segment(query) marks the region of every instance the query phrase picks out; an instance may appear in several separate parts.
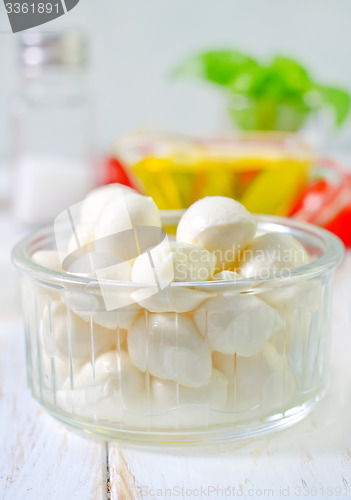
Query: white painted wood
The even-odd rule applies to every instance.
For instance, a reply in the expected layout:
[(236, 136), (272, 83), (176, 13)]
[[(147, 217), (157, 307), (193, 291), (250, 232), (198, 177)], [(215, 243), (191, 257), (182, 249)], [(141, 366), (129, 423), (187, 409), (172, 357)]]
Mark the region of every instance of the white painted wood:
[(332, 366), (332, 380), (328, 396), (317, 405), (312, 414), (303, 421), (289, 429), (255, 439), (214, 447), (180, 450), (149, 450), (133, 448), (110, 443), (111, 499), (130, 498), (170, 498), (172, 493), (175, 498), (215, 498), (284, 498), (336, 498), (351, 499), (351, 251), (345, 260), (336, 273), (334, 285)]
[(0, 498), (12, 500), (28, 499), (39, 500), (104, 499), (106, 493), (104, 444), (86, 439), (67, 430), (48, 415), (32, 398), (26, 384), (24, 349), (24, 337), (22, 323), (12, 324), (1, 323), (0, 337)]
[[(194, 498), (203, 487), (203, 496), (221, 497), (221, 490), (232, 488), (232, 497), (239, 496), (246, 498), (263, 496), (280, 497), (280, 489), (289, 490), (289, 498), (309, 497), (320, 498), (350, 498), (351, 494), (351, 462), (350, 411), (336, 415), (335, 403), (341, 411), (343, 405), (331, 396), (322, 403), (310, 417), (293, 428), (253, 440), (215, 448), (171, 452), (161, 451), (159, 453), (146, 450), (113, 447), (110, 451), (111, 487), (112, 498), (167, 498), (172, 491), (175, 497), (183, 488), (185, 492), (180, 498)], [(133, 496), (119, 496), (126, 492), (133, 492)], [(261, 494), (265, 489), (274, 493)]]

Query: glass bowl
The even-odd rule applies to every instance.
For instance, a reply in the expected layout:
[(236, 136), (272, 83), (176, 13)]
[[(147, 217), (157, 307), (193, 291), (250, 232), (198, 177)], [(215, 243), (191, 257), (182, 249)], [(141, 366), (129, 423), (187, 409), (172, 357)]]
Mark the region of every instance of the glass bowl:
[(129, 170), (139, 184), (141, 190), (153, 198), (160, 209), (180, 209), (188, 207), (198, 199), (212, 195), (232, 197), (241, 203), (251, 212), (284, 216), (288, 216), (308, 184), (309, 172), (315, 160), (313, 151), (299, 135), (276, 132), (241, 132), (228, 139), (210, 139), (200, 140), (174, 135), (144, 133), (127, 135), (118, 142), (115, 151), (116, 155)]
[(298, 104), (295, 102), (276, 102), (276, 100), (267, 98), (254, 98), (238, 94), (234, 94), (230, 96), (229, 107), (229, 115), (232, 121), (242, 130), (251, 130), (297, 132), (303, 127), (308, 117), (311, 113), (311, 108), (302, 103)]
[[(151, 312), (132, 301), (128, 304), (122, 301), (145, 286), (137, 283), (102, 280), (51, 270), (35, 263), (31, 257), (38, 251), (55, 249), (55, 235), (52, 227), (28, 237), (18, 244), (13, 251), (13, 260), (21, 275), (26, 342), (28, 380), (33, 396), (49, 412), (59, 420), (75, 428), (103, 437), (150, 443), (197, 443), (218, 442), (251, 436), (290, 425), (304, 417), (324, 393), (327, 387), (331, 329), (332, 276), (343, 255), (343, 246), (339, 239), (324, 229), (309, 224), (278, 217), (261, 215), (257, 217), (259, 232), (277, 231), (291, 234), (303, 244), (311, 258), (311, 263), (286, 273), (257, 278), (184, 283), (174, 281), (164, 291), (162, 300), (173, 312)], [(101, 294), (102, 285), (107, 286), (112, 295), (126, 305), (117, 309), (107, 310)], [(182, 212), (162, 212), (165, 227), (174, 229)]]

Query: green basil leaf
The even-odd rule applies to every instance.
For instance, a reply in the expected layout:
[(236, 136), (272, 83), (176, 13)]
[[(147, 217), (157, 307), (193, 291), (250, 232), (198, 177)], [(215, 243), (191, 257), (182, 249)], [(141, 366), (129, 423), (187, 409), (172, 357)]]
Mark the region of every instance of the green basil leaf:
[[(172, 72), (173, 76), (186, 76), (195, 77), (221, 86), (231, 95), (243, 96), (250, 105), (246, 107), (232, 108), (231, 115), (243, 129), (255, 128), (260, 129), (268, 129), (272, 127), (286, 129), (294, 129), (302, 124), (308, 114), (327, 105), (333, 109), (337, 126), (342, 124), (350, 111), (351, 103), (350, 94), (342, 89), (319, 85), (312, 80), (305, 67), (295, 60), (291, 58), (279, 55), (275, 56), (268, 64), (260, 64), (251, 57), (238, 51), (232, 50), (214, 50), (201, 53), (184, 61)], [(284, 115), (284, 121), (280, 118)]]
[(302, 94), (310, 89), (312, 82), (310, 78), (306, 69), (299, 63), (293, 59), (282, 56), (276, 56), (273, 60), (271, 66), (275, 71), (281, 75), (284, 80), (286, 86), (290, 92)]
[(277, 55), (269, 65), (265, 66), (257, 66), (247, 68), (238, 74), (230, 85), (230, 90), (234, 93), (240, 93), (259, 98), (266, 98), (276, 102), (283, 102), (287, 100), (303, 100), (303, 95), (310, 89), (312, 84), (305, 69), (293, 60)]
[(238, 51), (226, 50), (218, 50), (214, 51), (210, 51), (199, 54), (186, 60), (177, 67), (173, 72), (173, 76), (188, 76), (200, 78), (210, 82), (224, 86), (229, 85), (237, 75), (241, 73), (246, 67), (257, 65), (256, 61), (252, 58)]
[(335, 121), (338, 126), (342, 124), (345, 120), (350, 112), (351, 102), (350, 94), (344, 90), (339, 88), (324, 86), (318, 86), (317, 89), (319, 92), (324, 103), (332, 108), (335, 114)]

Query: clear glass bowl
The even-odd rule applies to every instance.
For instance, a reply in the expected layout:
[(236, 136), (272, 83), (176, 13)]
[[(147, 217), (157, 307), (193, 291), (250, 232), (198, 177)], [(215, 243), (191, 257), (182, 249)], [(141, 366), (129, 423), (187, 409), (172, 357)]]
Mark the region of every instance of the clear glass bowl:
[(301, 103), (277, 102), (273, 99), (265, 98), (253, 98), (239, 94), (235, 94), (230, 97), (229, 108), (229, 115), (233, 122), (242, 130), (249, 130), (297, 132), (303, 127), (308, 117), (311, 113), (311, 108)]
[[(13, 260), (21, 274), (26, 341), (28, 381), (33, 395), (54, 417), (80, 430), (105, 437), (152, 443), (185, 443), (216, 442), (245, 437), (290, 425), (305, 416), (326, 390), (330, 347), (332, 279), (335, 268), (343, 256), (343, 245), (334, 235), (316, 226), (272, 216), (257, 216), (259, 232), (276, 231), (291, 234), (303, 244), (311, 257), (311, 262), (283, 276), (273, 275), (263, 279), (250, 278), (233, 281), (212, 281), (192, 283), (174, 282), (165, 291), (170, 302), (187, 295), (187, 307), (172, 313), (152, 313), (133, 303), (117, 310), (106, 311), (101, 294), (101, 280), (51, 270), (35, 263), (31, 258), (36, 251), (56, 248), (53, 228), (45, 229), (21, 241), (13, 250)], [(127, 282), (105, 281), (115, 297), (123, 298), (144, 285)], [(162, 214), (165, 227), (174, 230), (181, 212), (169, 211)]]
[(250, 212), (270, 214), (280, 216), (289, 216), (308, 184), (309, 172), (315, 161), (315, 153), (300, 135), (277, 132), (240, 132), (229, 138), (197, 140), (190, 137), (142, 132), (127, 135), (118, 142), (115, 149), (116, 155), (129, 170), (142, 191), (153, 198), (160, 209), (180, 209), (188, 207), (198, 199), (212, 195), (232, 197), (244, 205)]

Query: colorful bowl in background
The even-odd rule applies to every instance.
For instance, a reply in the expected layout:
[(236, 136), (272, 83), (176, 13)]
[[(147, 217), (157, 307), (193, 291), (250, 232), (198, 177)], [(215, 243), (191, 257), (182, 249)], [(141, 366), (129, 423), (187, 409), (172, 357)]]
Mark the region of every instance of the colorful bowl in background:
[(231, 139), (195, 140), (174, 135), (159, 135), (147, 133), (127, 135), (119, 141), (115, 150), (116, 155), (129, 170), (140, 185), (140, 189), (153, 198), (160, 209), (175, 209), (186, 208), (198, 199), (206, 196), (217, 195), (232, 197), (239, 201), (251, 212), (285, 216), (289, 214), (308, 185), (309, 171), (314, 161), (313, 151), (298, 135), (279, 133), (247, 133), (238, 135)]

